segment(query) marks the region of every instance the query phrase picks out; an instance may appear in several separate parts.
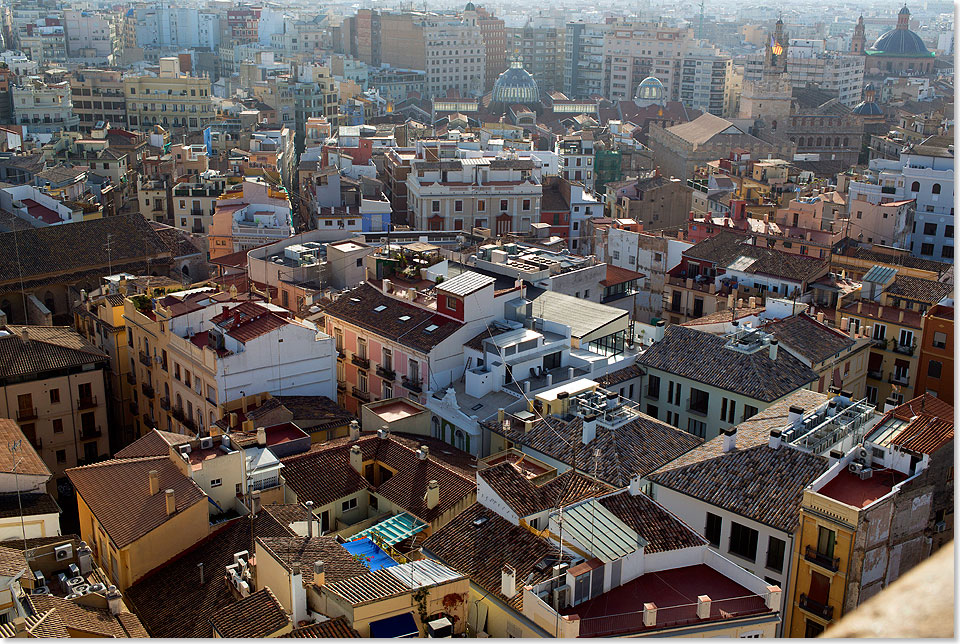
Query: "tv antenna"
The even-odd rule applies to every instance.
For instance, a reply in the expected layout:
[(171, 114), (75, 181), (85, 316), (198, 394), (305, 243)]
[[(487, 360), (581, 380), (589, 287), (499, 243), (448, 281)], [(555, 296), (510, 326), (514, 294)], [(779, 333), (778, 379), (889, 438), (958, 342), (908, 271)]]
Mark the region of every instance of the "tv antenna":
[(14, 461), (13, 471), (15, 479), (15, 485), (17, 492), (17, 496), (20, 518), (23, 541), (25, 551), (27, 550), (25, 528), (22, 504), (19, 483), (19, 474), (18, 469), (25, 456), (21, 456), (17, 460), (17, 452), (22, 451), (22, 443), (23, 439), (18, 439), (8, 442), (8, 448)]

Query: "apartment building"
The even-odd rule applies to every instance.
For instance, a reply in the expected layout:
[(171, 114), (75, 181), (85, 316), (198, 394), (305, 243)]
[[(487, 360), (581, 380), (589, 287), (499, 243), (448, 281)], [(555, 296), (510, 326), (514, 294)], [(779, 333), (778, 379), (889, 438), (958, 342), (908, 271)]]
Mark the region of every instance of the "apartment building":
[(554, 151), (559, 157), (560, 176), (570, 182), (581, 183), (586, 190), (592, 192), (596, 182), (594, 163), (596, 155), (594, 135), (593, 131), (584, 131), (574, 134), (568, 134), (557, 139)]
[[(613, 24), (603, 37), (603, 95), (615, 101), (631, 100), (641, 81), (648, 77), (656, 77), (664, 86), (667, 100), (682, 100), (679, 92), (683, 57), (692, 41), (692, 30), (685, 28), (669, 28), (653, 23)], [(689, 79), (690, 99), (695, 98), (693, 76)]]
[(497, 17), (490, 11), (481, 6), (475, 7), (471, 4), (467, 6), (464, 12), (463, 17), (473, 19), (476, 14), (476, 23), (480, 30), (484, 51), (485, 64), (484, 83), (484, 92), (490, 91), (499, 74), (507, 69), (506, 31), (503, 19)]
[(174, 226), (182, 230), (197, 234), (208, 234), (216, 208), (217, 199), (227, 191), (227, 186), (241, 183), (242, 179), (238, 177), (230, 177), (216, 170), (207, 170), (199, 174), (192, 175), (177, 183), (172, 190), (173, 218)]
[[(563, 93), (568, 97), (575, 99), (586, 99), (591, 97), (604, 95), (604, 87), (606, 58), (604, 53), (607, 34), (611, 31), (613, 25), (573, 22), (566, 25), (563, 41), (564, 50), (563, 67)], [(626, 78), (617, 80), (626, 86)]]
[(21, 51), (32, 60), (40, 64), (54, 65), (67, 63), (67, 42), (61, 12), (57, 11), (51, 15), (17, 26), (17, 40)]
[(333, 340), (312, 324), (296, 318), (287, 310), (273, 304), (237, 298), (235, 293), (218, 292), (209, 286), (156, 298), (138, 297), (126, 299), (124, 303), (128, 347), (137, 353), (137, 361), (130, 365), (140, 384), (141, 415), (140, 435), (154, 427), (176, 432), (201, 435), (221, 417), (220, 406), (249, 392), (260, 392), (334, 396), (335, 382)]
[(109, 64), (112, 60), (114, 49), (114, 31), (111, 18), (107, 15), (80, 9), (65, 9), (63, 15), (66, 39), (67, 56), (72, 59), (82, 59), (85, 63), (93, 65), (100, 64)]
[(82, 68), (73, 73), (70, 84), (74, 112), (79, 120), (79, 130), (87, 132), (95, 128), (98, 123), (108, 123), (114, 128), (124, 129), (128, 120), (122, 71)]
[(927, 394), (887, 410), (873, 427), (865, 431), (862, 443), (845, 453), (839, 451), (831, 455), (832, 466), (804, 490), (800, 513), (800, 525), (794, 545), (794, 592), (788, 599), (791, 617), (783, 635), (791, 637), (815, 637), (862, 604), (930, 555), (932, 549), (940, 546), (952, 530), (952, 517), (953, 407)]
[(422, 23), (422, 37), (425, 43), (425, 69), (427, 73), (426, 91), (429, 97), (445, 96), (450, 90), (464, 97), (474, 97), (482, 95), (487, 85), (486, 72), (487, 68), (486, 49), (482, 26), (478, 24), (479, 18), (475, 12), (467, 11), (460, 19), (429, 14)]
[(687, 44), (682, 53), (682, 65), (676, 80), (679, 85), (677, 98), (684, 106), (723, 117), (734, 115), (734, 105), (737, 98), (733, 85), (733, 59), (718, 48), (702, 41)]
[(215, 210), (208, 229), (209, 249), (211, 259), (256, 247), (265, 243), (284, 239), (293, 235), (292, 211), (288, 196), (283, 188), (276, 188), (259, 178), (249, 178), (240, 183), (226, 186), (226, 191), (216, 199)]
[(509, 157), (429, 160), (422, 153), (410, 163), (411, 168), (406, 181), (407, 190), (408, 220), (417, 230), (472, 230), (476, 228), (487, 228), (498, 235), (513, 231), (526, 232), (538, 216), (542, 194), (541, 177), (541, 165), (539, 159), (513, 159)]
[[(109, 356), (69, 327), (7, 325), (0, 334), (0, 354), (3, 358), (0, 376), (0, 417), (15, 419), (24, 435), (41, 457), (54, 477), (48, 482), (48, 492), (54, 495), (65, 482), (64, 473), (68, 468), (98, 461), (110, 453), (108, 417)], [(63, 492), (60, 497), (69, 498), (69, 493)]]
[(661, 339), (655, 338), (653, 345), (638, 357), (637, 364), (647, 370), (644, 397), (647, 414), (707, 440), (714, 438), (723, 430), (749, 419), (776, 402), (801, 389), (809, 389), (818, 379), (817, 374), (789, 352), (780, 349), (777, 337), (749, 326), (729, 334), (715, 335), (689, 327), (672, 325), (666, 328)]
[[(47, 491), (47, 484), (52, 475), (36, 450), (13, 419), (0, 418), (0, 436), (8, 445), (17, 447), (7, 451), (0, 461), (0, 503), (5, 508), (9, 508), (0, 519), (0, 541), (18, 539), (56, 536), (60, 534), (60, 508), (52, 496)], [(14, 507), (17, 511), (11, 512)]]
[(953, 405), (954, 397), (954, 359), (953, 346), (954, 336), (953, 331), (954, 307), (951, 298), (933, 306), (924, 315), (922, 321), (921, 339), (919, 348), (918, 377), (915, 389), (917, 393), (934, 395), (948, 404)]
[(528, 24), (522, 27), (510, 27), (506, 29), (507, 50), (518, 56), (524, 68), (535, 80), (540, 91), (546, 94), (555, 91), (561, 91), (563, 87), (564, 51), (564, 29), (551, 26)]
[[(825, 51), (821, 49), (799, 48), (791, 41), (786, 62), (786, 79), (793, 88), (801, 89), (815, 83), (823, 90), (835, 95), (839, 103), (851, 108), (862, 100), (865, 57), (861, 55)], [(754, 82), (762, 80), (764, 65), (764, 54), (752, 54), (743, 61), (743, 81)]]
[(48, 83), (38, 76), (32, 76), (21, 80), (20, 84), (11, 89), (13, 112), (16, 123), (28, 127), (29, 132), (41, 134), (53, 134), (58, 132), (76, 130), (79, 124), (79, 118), (74, 111), (70, 83), (66, 81)]
[(158, 75), (125, 76), (123, 81), (129, 127), (142, 129), (154, 125), (160, 125), (165, 128), (181, 128), (193, 131), (202, 131), (215, 117), (215, 111), (211, 101), (211, 87), (209, 78), (193, 76), (181, 71), (179, 57), (168, 57), (159, 60), (160, 70)]

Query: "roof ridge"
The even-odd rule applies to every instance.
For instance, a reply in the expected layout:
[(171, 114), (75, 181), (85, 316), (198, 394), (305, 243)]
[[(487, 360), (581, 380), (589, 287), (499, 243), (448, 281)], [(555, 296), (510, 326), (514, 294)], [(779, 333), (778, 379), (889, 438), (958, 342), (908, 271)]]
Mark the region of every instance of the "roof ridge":
[(102, 466), (123, 465), (141, 461), (154, 460), (170, 460), (168, 455), (156, 455), (152, 456), (146, 456), (123, 458), (113, 458), (81, 466), (77, 466), (72, 468), (68, 468), (65, 472), (84, 470)]

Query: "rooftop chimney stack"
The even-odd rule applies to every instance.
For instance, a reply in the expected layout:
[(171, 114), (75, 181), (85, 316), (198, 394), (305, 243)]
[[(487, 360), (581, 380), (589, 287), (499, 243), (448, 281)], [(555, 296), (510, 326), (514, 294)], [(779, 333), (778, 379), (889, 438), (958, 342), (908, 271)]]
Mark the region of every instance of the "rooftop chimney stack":
[(21, 331), (21, 338), (23, 343), (29, 343), (30, 340), (29, 335), (29, 331), (27, 326), (24, 326)]
[(238, 418), (238, 414), (232, 411), (229, 415), (229, 428), (232, 432), (237, 426), (239, 421)]
[(13, 621), (14, 631), (14, 638), (26, 638), (29, 636), (28, 631), (26, 625), (26, 618), (17, 616)]
[(816, 315), (816, 319), (818, 323), (823, 324), (824, 322), (824, 313), (823, 311), (819, 311)]
[(201, 562), (197, 564), (198, 570), (199, 568), (200, 583), (201, 587), (205, 582), (204, 568), (204, 564), (205, 563)]
[(849, 328), (849, 318), (845, 317), (841, 317), (841, 325), (840, 327), (842, 331), (847, 332)]
[(166, 509), (167, 515), (173, 515), (176, 511), (175, 493), (173, 489), (166, 489), (165, 492)]
[(251, 497), (251, 515), (255, 518), (257, 516), (262, 506), (261, 499), (261, 492), (258, 490), (252, 492)]
[(260, 447), (267, 447), (266, 430), (264, 427), (258, 427), (256, 431), (256, 435), (257, 445)]
[(363, 457), (361, 448), (357, 445), (353, 445), (350, 450), (350, 463), (352, 468), (362, 475), (363, 471)]
[(160, 489), (159, 478), (159, 472), (156, 470), (150, 470), (148, 473), (149, 489), (150, 497), (158, 493)]
[(429, 453), (429, 447), (426, 445), (421, 445), (418, 452), (418, 458), (421, 460), (427, 460)]
[(122, 603), (122, 595), (115, 585), (110, 585), (107, 590), (106, 597), (108, 605), (111, 615), (116, 616), (121, 613)]
[(665, 320), (658, 320), (655, 326), (654, 335), (654, 341), (656, 342), (662, 340), (664, 336), (665, 330)]
[(781, 444), (781, 430), (772, 430), (770, 433), (769, 444), (770, 449), (778, 449)]
[(313, 509), (314, 501), (306, 501), (304, 505), (306, 510), (308, 514), (307, 525), (307, 534), (308, 538), (313, 538), (313, 526), (314, 520)]
[(789, 411), (788, 419), (791, 427), (795, 427), (799, 425), (802, 419), (804, 411), (802, 408), (795, 406), (790, 406)]
[(639, 474), (635, 474), (630, 480), (629, 487), (629, 494), (632, 496), (638, 496), (641, 492), (641, 478)]
[(727, 429), (721, 430), (721, 433), (723, 437), (722, 442), (722, 452), (727, 453), (733, 451), (736, 447), (736, 438), (737, 430), (735, 426)]
[(771, 339), (769, 347), (769, 356), (771, 360), (776, 360), (778, 355), (778, 347), (779, 341), (776, 339)]
[(428, 484), (426, 494), (426, 502), (427, 508), (431, 510), (437, 507), (439, 503), (439, 484), (437, 480), (431, 480)]
[(508, 564), (506, 564), (502, 567), (501, 574), (501, 592), (505, 597), (510, 598), (516, 594), (516, 570)]
[(351, 420), (349, 426), (349, 437), (351, 442), (357, 442), (360, 437), (360, 429), (359, 424), (357, 420)]
[(596, 438), (597, 414), (590, 414), (583, 417), (582, 426), (582, 444), (589, 444)]
[(323, 560), (317, 560), (314, 564), (313, 573), (314, 571), (314, 584), (322, 587), (325, 583), (325, 566)]
[(378, 439), (385, 440), (389, 438), (389, 428), (385, 425), (378, 430)]

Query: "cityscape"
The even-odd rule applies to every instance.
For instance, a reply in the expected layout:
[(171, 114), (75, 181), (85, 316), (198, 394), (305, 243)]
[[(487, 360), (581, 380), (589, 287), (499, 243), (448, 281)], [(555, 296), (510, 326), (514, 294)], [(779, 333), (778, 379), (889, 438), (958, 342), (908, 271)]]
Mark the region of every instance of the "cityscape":
[(686, 0), (518, 5), (496, 1), (0, 0), (0, 435), (0, 636), (7, 638), (954, 638), (954, 625), (954, 4), (945, 0), (769, 4)]

